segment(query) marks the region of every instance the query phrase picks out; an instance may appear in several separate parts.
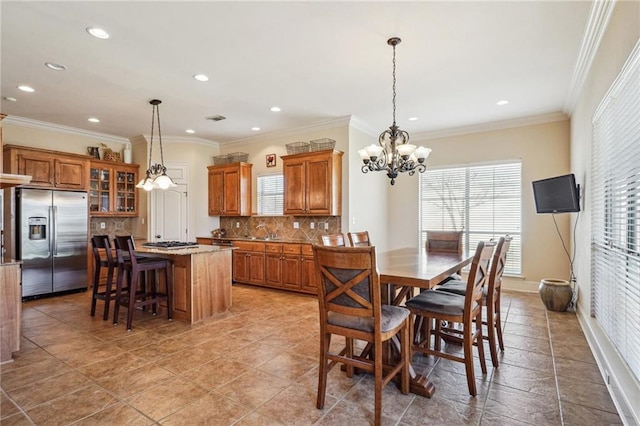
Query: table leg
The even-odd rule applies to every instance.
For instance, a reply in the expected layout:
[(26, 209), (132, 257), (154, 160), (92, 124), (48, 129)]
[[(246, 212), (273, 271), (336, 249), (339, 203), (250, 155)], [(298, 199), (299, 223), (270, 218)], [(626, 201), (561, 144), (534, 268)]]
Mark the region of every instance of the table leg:
[[(411, 364), (409, 365), (410, 383), (410, 391), (415, 394), (431, 398), (435, 391), (435, 385), (428, 380), (428, 378), (422, 375), (418, 375)], [(387, 283), (383, 288), (382, 303), (387, 304), (390, 300), (392, 304), (398, 306), (406, 298), (408, 294), (412, 293), (412, 287), (400, 286), (400, 292), (396, 295), (397, 285)], [(383, 363), (390, 364), (390, 360), (395, 356), (399, 356), (400, 352), (400, 343), (395, 335), (394, 337), (383, 346)], [(395, 382), (399, 387), (399, 380)]]

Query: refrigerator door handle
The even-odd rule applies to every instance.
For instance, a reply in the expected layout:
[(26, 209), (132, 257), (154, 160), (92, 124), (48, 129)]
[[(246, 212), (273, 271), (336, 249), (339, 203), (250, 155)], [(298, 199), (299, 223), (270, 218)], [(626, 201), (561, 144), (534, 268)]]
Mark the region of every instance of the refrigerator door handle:
[(49, 208), (53, 209), (52, 210), (52, 219), (53, 225), (52, 240), (52, 248), (53, 254), (54, 256), (58, 255), (58, 225), (57, 210), (57, 206), (53, 206)]

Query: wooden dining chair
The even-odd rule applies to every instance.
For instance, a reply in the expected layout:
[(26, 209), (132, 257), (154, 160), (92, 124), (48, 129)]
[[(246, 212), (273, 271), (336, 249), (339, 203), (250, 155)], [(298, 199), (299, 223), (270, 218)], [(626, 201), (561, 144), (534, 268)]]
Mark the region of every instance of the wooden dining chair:
[[(321, 346), (317, 400), (317, 408), (321, 410), (324, 406), (328, 372), (338, 363), (346, 365), (348, 376), (355, 368), (374, 373), (374, 424), (379, 425), (381, 421), (382, 388), (397, 375), (400, 375), (401, 392), (406, 395), (409, 391), (410, 338), (409, 321), (409, 311), (403, 307), (382, 305), (382, 295), (376, 265), (375, 247), (327, 247), (314, 244), (313, 249), (316, 264), (320, 321), (320, 340)], [(383, 342), (389, 341), (396, 335), (400, 343), (399, 356), (394, 365), (383, 365)], [(373, 348), (373, 357), (365, 357), (354, 354), (352, 339), (359, 339), (371, 343)], [(331, 339), (333, 335), (343, 336), (347, 342), (346, 346), (339, 352), (331, 350)]]
[[(129, 236), (116, 236), (115, 241), (118, 264), (118, 276), (116, 288), (118, 302), (114, 308), (114, 325), (118, 320), (120, 302), (126, 303), (128, 307), (127, 314), (127, 331), (131, 330), (133, 315), (136, 308), (145, 307), (151, 305), (153, 314), (157, 314), (157, 306), (162, 301), (166, 301), (168, 319), (172, 320), (172, 294), (173, 284), (172, 263), (169, 259), (157, 257), (136, 257), (133, 238)], [(163, 272), (166, 291), (161, 293), (158, 288), (158, 280), (156, 276), (159, 271)], [(129, 290), (127, 295), (123, 293), (125, 273), (129, 278)], [(146, 283), (146, 287), (140, 285), (140, 280), (145, 280), (145, 275), (149, 278)], [(144, 287), (143, 292), (137, 290)]]
[[(502, 351), (504, 351), (500, 306), (501, 302), (501, 284), (506, 262), (506, 258), (512, 239), (510, 235), (500, 238), (497, 244), (492, 258), (488, 282), (483, 293), (483, 303), (486, 307), (487, 319), (482, 324), (487, 326), (487, 335), (482, 336), (489, 341), (492, 360), (492, 364), (495, 368), (499, 365), (496, 346)], [(466, 283), (459, 281), (449, 281), (438, 288), (437, 290), (461, 295), (465, 295), (466, 291)]]
[(337, 234), (331, 234), (321, 235), (320, 240), (323, 246), (327, 246), (342, 247), (346, 246), (344, 236), (341, 232)]
[(462, 238), (463, 236), (463, 231), (436, 231), (428, 230), (427, 233), (426, 250), (430, 251), (452, 253), (462, 254), (463, 250)]
[(348, 232), (348, 238), (350, 242), (351, 246), (355, 247), (360, 246), (369, 246), (371, 245), (368, 231), (363, 231), (359, 232)]
[[(94, 273), (92, 285), (92, 298), (90, 315), (95, 316), (97, 300), (103, 300), (104, 304), (103, 321), (108, 319), (110, 301), (116, 300), (116, 289), (113, 281), (115, 269), (117, 265), (117, 261), (114, 257), (112, 251), (109, 236), (105, 235), (96, 235), (91, 238), (91, 243), (94, 260)], [(106, 268), (107, 273), (104, 282), (104, 288), (103, 290), (102, 268)]]
[[(465, 296), (433, 290), (427, 290), (406, 302), (406, 306), (414, 316), (414, 324), (411, 329), (414, 334), (412, 338), (412, 352), (420, 352), (427, 355), (432, 355), (463, 363), (465, 364), (469, 393), (475, 397), (477, 393), (475, 379), (472, 345), (476, 345), (483, 375), (487, 372), (486, 367), (482, 333), (482, 308), (483, 286), (487, 283), (489, 266), (495, 243), (480, 241), (478, 245), (470, 268)], [(463, 356), (449, 353), (441, 348), (441, 341), (442, 337), (460, 343), (463, 347)], [(458, 324), (458, 327), (443, 326), (444, 320), (449, 324)], [(435, 330), (432, 331), (432, 320), (435, 320)], [(431, 334), (434, 335), (433, 348), (431, 344)]]

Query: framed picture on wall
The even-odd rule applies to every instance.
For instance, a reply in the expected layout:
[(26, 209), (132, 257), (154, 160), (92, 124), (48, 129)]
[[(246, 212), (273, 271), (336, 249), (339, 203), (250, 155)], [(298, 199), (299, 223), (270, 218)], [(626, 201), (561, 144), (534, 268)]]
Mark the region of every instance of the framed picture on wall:
[(276, 165), (276, 155), (274, 154), (270, 154), (266, 155), (266, 166), (269, 167), (275, 167)]

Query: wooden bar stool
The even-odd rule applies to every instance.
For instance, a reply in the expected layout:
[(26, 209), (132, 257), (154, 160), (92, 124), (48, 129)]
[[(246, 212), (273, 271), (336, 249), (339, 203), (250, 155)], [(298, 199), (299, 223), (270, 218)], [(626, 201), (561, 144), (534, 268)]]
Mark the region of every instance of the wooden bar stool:
[[(117, 236), (115, 240), (118, 260), (117, 298), (119, 302), (124, 302), (128, 304), (127, 321), (127, 331), (131, 330), (134, 309), (151, 305), (153, 314), (157, 314), (157, 306), (160, 301), (166, 301), (168, 319), (172, 320), (172, 262), (168, 259), (156, 257), (136, 257), (133, 239), (129, 236)], [(166, 287), (166, 293), (159, 292), (157, 276), (159, 271), (164, 271)], [(123, 284), (125, 272), (127, 273), (129, 282), (129, 290), (128, 295), (122, 295)], [(117, 324), (120, 303), (116, 303), (114, 310), (114, 324)], [(148, 279), (146, 283), (147, 287), (144, 291), (138, 291), (140, 281), (145, 279), (145, 275)], [(128, 261), (125, 259), (128, 253)]]
[[(96, 235), (91, 238), (91, 242), (94, 259), (94, 275), (92, 289), (91, 316), (95, 316), (97, 300), (104, 300), (104, 307), (103, 320), (107, 320), (108, 316), (110, 301), (116, 299), (116, 288), (113, 287), (113, 282), (114, 270), (117, 265), (117, 261), (113, 257), (110, 241), (108, 235)], [(100, 291), (102, 270), (103, 267), (107, 269), (107, 273), (104, 291)]]

